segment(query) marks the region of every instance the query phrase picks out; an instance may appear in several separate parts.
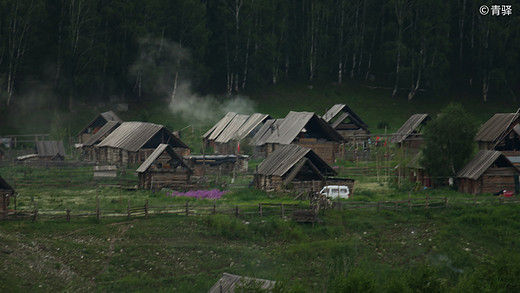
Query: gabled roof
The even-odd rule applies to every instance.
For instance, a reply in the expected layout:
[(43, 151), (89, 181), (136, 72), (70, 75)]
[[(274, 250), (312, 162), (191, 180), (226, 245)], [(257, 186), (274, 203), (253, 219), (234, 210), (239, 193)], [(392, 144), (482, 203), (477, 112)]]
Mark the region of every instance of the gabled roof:
[(247, 115), (237, 114), (233, 112), (229, 112), (207, 132), (202, 137), (220, 143), (226, 143), (232, 140), (240, 140), (246, 137), (261, 123), (270, 118), (267, 114), (256, 113), (251, 115)]
[(237, 290), (242, 286), (252, 285), (254, 289), (258, 287), (263, 292), (270, 292), (271, 288), (272, 290), (277, 282), (269, 280), (254, 278), (246, 277), (224, 273), (223, 272), (223, 276), (209, 289), (208, 293), (223, 293), (221, 292), (231, 293), (235, 292), (236, 289), (238, 293), (244, 290)]
[(501, 152), (497, 151), (489, 150), (481, 150), (473, 157), (469, 163), (465, 165), (462, 169), (458, 171), (456, 177), (459, 178), (467, 178), (471, 179), (476, 180), (494, 163), (498, 160), (502, 160), (502, 163), (509, 165), (516, 169), (512, 163), (510, 162), (508, 158), (504, 156)]
[[(335, 128), (340, 124), (347, 118), (350, 118), (351, 121), (359, 127), (368, 131), (368, 127), (356, 113), (350, 108), (345, 104), (336, 104), (330, 108), (322, 117), (322, 119), (331, 124)], [(337, 116), (336, 120), (332, 122), (332, 119)], [(338, 116), (341, 111), (343, 113)]]
[(284, 119), (282, 118), (280, 119), (271, 119), (267, 120), (253, 137), (250, 143), (250, 145), (254, 145), (259, 146), (264, 145), (267, 141), (267, 139), (271, 136), (273, 132), (278, 131), (279, 131), (279, 127), (283, 121)]
[(425, 124), (427, 121), (431, 119), (429, 115), (427, 114), (414, 114), (399, 128), (397, 132), (394, 133), (390, 140), (390, 142), (395, 143), (400, 143), (402, 142), (415, 131), (421, 124)]
[(166, 151), (171, 157), (177, 159), (183, 167), (189, 168), (185, 161), (183, 160), (181, 156), (176, 153), (170, 145), (166, 144), (160, 144), (154, 151), (139, 167), (139, 168), (135, 171), (139, 173), (146, 172), (157, 158), (164, 152)]
[(328, 176), (337, 174), (337, 172), (333, 169), (309, 148), (305, 148), (300, 146), (290, 144), (292, 145), (282, 145), (276, 148), (274, 152), (269, 155), (258, 167), (256, 174), (266, 175), (283, 176), (303, 158), (306, 157), (319, 169), (322, 174)]
[(13, 189), (0, 175), (0, 189), (7, 190), (13, 190)]
[(499, 113), (494, 115), (486, 122), (482, 125), (475, 136), (475, 141), (488, 142), (496, 142), (507, 132), (517, 125), (520, 121), (520, 114), (516, 113)]
[(46, 157), (53, 157), (57, 155), (59, 155), (63, 157), (65, 156), (65, 151), (64, 146), (62, 141), (37, 141), (36, 144), (36, 152), (39, 156)]
[(101, 141), (103, 136), (107, 135), (117, 128), (121, 123), (117, 121), (109, 121), (102, 127), (86, 141), (83, 145), (86, 146), (91, 146), (100, 142)]
[(163, 143), (166, 142), (174, 147), (185, 148), (189, 148), (182, 141), (175, 136), (163, 126), (161, 125), (145, 122), (124, 122), (96, 146), (101, 147), (112, 147), (134, 152), (140, 149), (157, 134), (162, 131), (164, 137), (161, 138)]
[(100, 113), (85, 126), (78, 134), (78, 135), (86, 131), (96, 120), (100, 119), (100, 118), (105, 120), (106, 122), (111, 121), (116, 121), (120, 123), (124, 123), (123, 122), (112, 110), (106, 112)]
[(278, 124), (271, 124), (271, 128), (273, 126), (278, 127), (273, 131), (269, 131), (267, 130), (261, 135), (263, 139), (253, 138), (256, 146), (263, 145), (259, 142), (281, 144), (290, 144), (305, 128), (307, 132), (313, 131), (315, 132), (320, 132), (321, 135), (332, 141), (340, 141), (343, 139), (341, 135), (325, 121), (312, 112), (296, 112), (292, 111)]

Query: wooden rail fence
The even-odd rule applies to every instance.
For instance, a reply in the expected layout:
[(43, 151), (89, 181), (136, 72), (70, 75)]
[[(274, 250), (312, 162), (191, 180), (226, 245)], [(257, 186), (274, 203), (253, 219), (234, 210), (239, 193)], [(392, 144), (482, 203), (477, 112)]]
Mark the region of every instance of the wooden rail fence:
[[(215, 202), (209, 205), (190, 204), (189, 200), (182, 204), (152, 206), (146, 201), (144, 205), (138, 205), (132, 206), (128, 200), (126, 209), (109, 210), (100, 208), (99, 200), (96, 200), (96, 206), (94, 210), (61, 210), (39, 209), (36, 202), (33, 210), (9, 210), (0, 212), (0, 220), (29, 220), (36, 221), (40, 219), (64, 219), (69, 222), (74, 218), (94, 217), (98, 220), (102, 218), (119, 217), (125, 217), (129, 218), (140, 217), (147, 218), (152, 215), (174, 214), (188, 216), (197, 216), (222, 214), (244, 219), (263, 217), (289, 217), (301, 222), (314, 222), (318, 220), (317, 215), (309, 205), (299, 204), (282, 204), (264, 203), (241, 205), (222, 205)], [(332, 209), (339, 210), (362, 209), (389, 210), (436, 209), (457, 206), (476, 206), (491, 205), (520, 204), (520, 198), (489, 197), (456, 198), (438, 197), (427, 197), (405, 200), (368, 202), (358, 201), (338, 201), (332, 203)]]

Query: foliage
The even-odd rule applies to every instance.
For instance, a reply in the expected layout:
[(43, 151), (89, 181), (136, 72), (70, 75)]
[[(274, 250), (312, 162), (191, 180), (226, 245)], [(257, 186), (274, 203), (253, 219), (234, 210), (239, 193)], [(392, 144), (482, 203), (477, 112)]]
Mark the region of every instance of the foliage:
[(449, 177), (454, 177), (457, 171), (468, 161), (474, 150), (474, 137), (477, 129), (474, 120), (464, 109), (460, 104), (451, 104), (442, 110), (440, 114), (426, 125), (424, 137), (424, 146), (422, 150), (422, 156), (421, 163), (429, 174), (435, 181), (440, 182), (444, 181)]

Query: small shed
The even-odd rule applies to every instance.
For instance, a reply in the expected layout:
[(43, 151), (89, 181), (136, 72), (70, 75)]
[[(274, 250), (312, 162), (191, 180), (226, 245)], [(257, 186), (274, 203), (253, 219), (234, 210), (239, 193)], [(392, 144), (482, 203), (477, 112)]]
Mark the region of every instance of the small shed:
[(227, 273), (223, 273), (222, 277), (212, 286), (208, 293), (223, 293), (246, 292), (268, 292), (273, 289), (276, 283), (275, 281), (241, 276)]
[(14, 196), (14, 190), (0, 175), (0, 211), (3, 216), (7, 211), (10, 202), (10, 198)]
[(251, 158), (247, 155), (192, 155), (184, 157), (188, 164), (193, 170), (195, 176), (201, 176), (209, 174), (213, 174), (214, 175), (231, 174), (234, 170), (238, 172), (247, 172), (248, 168), (249, 158)]
[(486, 150), (480, 150), (468, 164), (458, 171), (456, 178), (458, 182), (458, 186), (459, 192), (475, 194), (490, 193), (494, 193), (504, 189), (518, 193), (519, 183), (518, 178), (520, 170), (515, 167), (508, 158), (498, 151)]
[(266, 190), (296, 189), (302, 191), (318, 191), (325, 185), (328, 176), (333, 176), (337, 174), (327, 163), (310, 148), (306, 148), (296, 145), (281, 145), (260, 164), (255, 173), (254, 181), (257, 189)]
[(17, 157), (18, 161), (60, 161), (64, 160), (65, 156), (65, 150), (64, 145), (62, 141), (36, 141), (35, 144), (35, 154), (31, 154)]
[(122, 124), (118, 121), (109, 121), (99, 129), (95, 134), (91, 135), (89, 139), (82, 145), (82, 152), (83, 158), (89, 161), (96, 161), (96, 157), (95, 146), (103, 140), (110, 134), (118, 127)]
[(150, 189), (159, 189), (164, 187), (175, 188), (185, 188), (189, 186), (190, 178), (192, 171), (180, 155), (177, 154), (169, 144), (160, 144), (136, 171), (139, 177), (139, 188)]
[(181, 156), (190, 155), (190, 148), (168, 130), (164, 126), (145, 122), (124, 122), (98, 144), (95, 147), (96, 157), (96, 161), (102, 163), (114, 164), (124, 166), (135, 164), (142, 164), (160, 144), (168, 144)]
[(268, 120), (252, 139), (251, 143), (255, 148), (255, 154), (266, 157), (279, 146), (284, 145), (295, 144), (306, 148), (310, 148), (326, 162), (331, 164), (335, 161), (336, 155), (339, 151), (340, 144), (343, 138), (333, 127), (315, 114), (311, 112), (297, 112), (291, 111), (284, 119)]
[(425, 168), (421, 165), (422, 152), (419, 152), (413, 156), (406, 166), (407, 175), (410, 182), (418, 183), (422, 187), (433, 187), (433, 181), (429, 174), (427, 173)]
[(394, 133), (390, 139), (390, 142), (396, 144), (400, 147), (405, 147), (405, 148), (418, 150), (423, 141), (422, 133), (422, 129), (427, 123), (432, 118), (427, 114), (414, 114)]
[(352, 109), (345, 104), (334, 104), (322, 117), (322, 119), (329, 123), (329, 124), (341, 134), (345, 142), (351, 143), (353, 144), (362, 143), (368, 140), (370, 132), (367, 125), (363, 121)]
[(479, 149), (484, 150), (496, 150), (501, 152), (511, 160), (515, 166), (520, 167), (520, 114), (518, 113), (498, 113), (493, 116), (479, 128), (479, 130), (475, 136), (475, 140), (478, 144)]
[(112, 110), (105, 112), (99, 114), (84, 127), (77, 135), (79, 144), (84, 144), (89, 138), (100, 130), (107, 122), (111, 121), (115, 121), (121, 123), (123, 122)]
[(270, 116), (266, 114), (257, 113), (250, 115), (245, 115), (229, 112), (207, 132), (203, 136), (204, 145), (214, 147), (214, 152), (220, 154), (233, 154), (237, 153), (237, 149), (238, 143), (242, 141), (242, 146), (247, 146), (249, 140), (256, 133), (266, 120), (270, 119)]

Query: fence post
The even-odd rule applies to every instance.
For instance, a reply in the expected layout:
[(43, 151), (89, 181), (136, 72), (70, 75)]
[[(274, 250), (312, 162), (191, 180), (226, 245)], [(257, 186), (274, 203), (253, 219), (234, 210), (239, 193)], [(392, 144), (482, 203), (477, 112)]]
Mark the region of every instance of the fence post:
[(37, 201), (35, 204), (34, 214), (33, 217), (33, 221), (37, 221), (38, 207)]
[(445, 208), (448, 208), (448, 201), (446, 195), (444, 198), (445, 206)]
[(148, 204), (148, 200), (146, 200), (144, 208), (145, 214), (145, 218), (148, 219), (148, 208), (149, 208)]
[(281, 217), (284, 218), (285, 216), (284, 204), (282, 202), (281, 207)]
[(377, 206), (377, 211), (379, 214), (380, 210), (381, 202), (378, 201)]
[(237, 205), (235, 208), (235, 215), (238, 219), (239, 215), (239, 209)]
[(131, 217), (130, 204), (130, 200), (127, 200), (127, 218), (130, 219)]
[(100, 211), (99, 198), (96, 194), (96, 218), (99, 222), (100, 216)]
[(216, 214), (216, 200), (214, 200), (213, 205), (213, 214)]
[(70, 214), (71, 210), (69, 209), (67, 209), (66, 214), (66, 218), (67, 222), (70, 222), (71, 219), (71, 215)]
[(185, 206), (185, 213), (187, 217), (189, 214), (189, 201), (186, 201)]
[(259, 203), (259, 216), (262, 217), (263, 216), (262, 209), (262, 203)]
[(503, 204), (503, 198), (500, 198), (499, 196), (499, 204)]
[(426, 195), (426, 200), (425, 209), (428, 209), (428, 204), (429, 206), (428, 199), (428, 195)]

